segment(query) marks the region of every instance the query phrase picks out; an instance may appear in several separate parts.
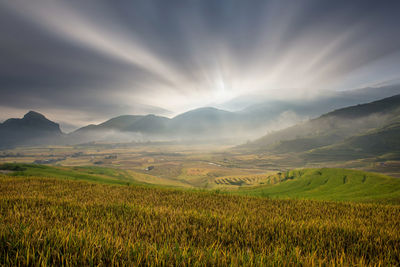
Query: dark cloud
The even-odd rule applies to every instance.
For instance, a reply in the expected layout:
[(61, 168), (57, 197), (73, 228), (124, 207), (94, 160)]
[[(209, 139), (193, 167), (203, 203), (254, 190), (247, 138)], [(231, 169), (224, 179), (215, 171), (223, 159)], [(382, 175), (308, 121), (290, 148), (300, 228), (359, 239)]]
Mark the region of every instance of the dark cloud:
[(116, 1), (94, 0), (62, 0), (58, 1), (0, 0), (0, 108), (15, 109), (40, 108), (44, 110), (72, 110), (93, 119), (126, 113), (152, 113), (167, 114), (169, 110), (176, 112), (193, 107), (218, 103), (246, 94), (287, 95), (288, 90), (309, 94), (314, 91), (361, 86), (398, 78), (400, 74), (400, 63), (396, 64), (393, 58), (400, 58), (400, 29), (399, 1), (340, 0), (336, 1), (306, 0), (297, 1), (281, 0), (268, 1), (216, 0), (120, 0)]

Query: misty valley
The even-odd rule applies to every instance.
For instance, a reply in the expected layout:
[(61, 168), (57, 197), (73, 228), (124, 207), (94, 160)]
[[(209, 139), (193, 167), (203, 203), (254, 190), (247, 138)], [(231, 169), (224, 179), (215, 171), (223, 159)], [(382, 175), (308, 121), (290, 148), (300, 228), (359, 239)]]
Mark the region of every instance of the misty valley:
[[(139, 116), (129, 115), (116, 117), (98, 125), (90, 125), (67, 134), (61, 132), (59, 125), (47, 119), (44, 115), (30, 110), (22, 119), (9, 119), (0, 125), (1, 146), (0, 163), (2, 219), (0, 248), (7, 257), (1, 259), (5, 264), (34, 262), (44, 264), (103, 265), (124, 264), (153, 265), (157, 258), (157, 265), (184, 265), (193, 260), (206, 265), (293, 265), (333, 264), (342, 263), (359, 265), (394, 264), (399, 262), (400, 168), (400, 94), (384, 99), (339, 109), (244, 142), (250, 135), (240, 135), (251, 122), (241, 120), (239, 115), (216, 109), (204, 108), (188, 112), (171, 119), (150, 115)], [(47, 241), (41, 241), (40, 234), (48, 237)], [(327, 238), (333, 238), (334, 242), (329, 244)], [(11, 207), (15, 212), (7, 213)]]
[(112, 0), (0, 0), (0, 267), (29, 266), (233, 266), (312, 266), (400, 266), (400, 0), (324, 0)]
[[(194, 187), (205, 188), (216, 185), (214, 180), (231, 175), (260, 175), (271, 172), (283, 172), (299, 168), (341, 167), (381, 173), (396, 177), (400, 176), (398, 168), (400, 147), (399, 138), (400, 108), (400, 95), (395, 95), (384, 99), (338, 109), (281, 129), (269, 130), (266, 135), (248, 139), (250, 134), (255, 135), (262, 127), (250, 127), (251, 122), (240, 113), (229, 112), (212, 108), (201, 108), (184, 113), (171, 119), (148, 115), (125, 115), (116, 117), (97, 125), (85, 126), (67, 134), (62, 132), (59, 125), (38, 112), (30, 111), (21, 119), (8, 119), (0, 125), (0, 144), (3, 149), (0, 153), (0, 162), (47, 164), (58, 166), (94, 166), (144, 172), (150, 175), (187, 183)], [(268, 120), (275, 119), (266, 113), (263, 125), (268, 128)], [(241, 133), (248, 128), (249, 135)], [(151, 170), (145, 170), (151, 165)]]

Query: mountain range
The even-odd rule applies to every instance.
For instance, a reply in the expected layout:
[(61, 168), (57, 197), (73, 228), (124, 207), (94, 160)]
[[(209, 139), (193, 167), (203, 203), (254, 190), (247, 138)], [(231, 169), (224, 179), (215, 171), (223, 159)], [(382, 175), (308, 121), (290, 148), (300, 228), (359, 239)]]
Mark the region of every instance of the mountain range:
[(93, 141), (123, 141), (127, 142), (134, 141), (169, 140), (207, 140), (211, 135), (216, 139), (233, 137), (232, 129), (240, 130), (245, 130), (245, 124), (238, 114), (213, 108), (208, 107), (193, 110), (179, 115), (171, 119), (166, 117), (151, 115), (128, 115), (116, 117), (97, 125), (90, 125), (79, 129), (67, 135), (66, 139), (72, 143), (79, 143)]
[[(273, 153), (286, 153), (290, 152), (301, 153), (310, 158), (315, 158), (328, 151), (342, 151), (343, 147), (349, 147), (350, 142), (356, 149), (356, 144), (360, 145), (369, 136), (378, 142), (380, 135), (396, 135), (400, 120), (400, 94), (386, 99), (335, 110), (317, 118), (300, 123), (295, 120), (288, 123), (291, 127), (285, 127), (285, 123), (277, 123), (280, 119), (285, 122), (284, 114), (296, 111), (300, 112), (300, 108), (278, 110), (272, 105), (271, 110), (262, 112), (254, 106), (238, 112), (232, 112), (210, 107), (201, 108), (189, 111), (170, 118), (154, 115), (125, 115), (116, 117), (97, 125), (88, 125), (68, 134), (62, 133), (58, 124), (47, 119), (42, 115), (33, 111), (28, 112), (22, 119), (10, 119), (0, 124), (0, 147), (11, 147), (28, 145), (77, 144), (91, 142), (129, 142), (166, 141), (216, 141), (221, 142), (229, 140), (233, 145), (251, 139), (255, 140), (237, 148), (248, 151), (265, 151)], [(308, 111), (301, 114), (311, 114), (313, 109), (311, 104)], [(388, 93), (396, 90), (390, 87), (385, 89)], [(276, 130), (260, 138), (264, 134), (272, 129)], [(368, 99), (369, 90), (363, 92)], [(316, 103), (316, 109), (320, 108)]]
[(128, 141), (171, 140), (203, 140), (208, 141), (212, 140), (225, 141), (229, 140), (231, 144), (238, 143), (248, 140), (253, 140), (272, 130), (280, 130), (330, 111), (334, 109), (379, 99), (378, 95), (385, 97), (400, 94), (400, 85), (391, 85), (377, 88), (366, 88), (335, 93), (324, 96), (301, 101), (287, 100), (270, 100), (260, 99), (260, 101), (241, 110), (234, 112), (208, 107), (196, 109), (183, 113), (171, 118), (153, 115), (135, 116), (126, 115), (117, 117), (100, 124), (81, 128), (70, 134), (69, 142), (87, 142), (92, 140), (105, 141)]

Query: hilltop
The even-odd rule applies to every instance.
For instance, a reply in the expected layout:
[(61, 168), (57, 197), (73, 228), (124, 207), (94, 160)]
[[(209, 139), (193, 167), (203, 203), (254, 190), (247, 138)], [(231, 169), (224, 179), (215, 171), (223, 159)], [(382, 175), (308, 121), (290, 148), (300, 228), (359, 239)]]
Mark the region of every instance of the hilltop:
[[(278, 131), (269, 134), (255, 141), (240, 147), (239, 148), (245, 151), (268, 151), (272, 153), (276, 153), (305, 152), (313, 150), (320, 151), (324, 147), (333, 145), (342, 146), (346, 143), (357, 143), (358, 149), (368, 151), (362, 147), (361, 136), (370, 136), (374, 130), (374, 141), (384, 138), (385, 146), (379, 151), (385, 153), (391, 151), (397, 151), (396, 138), (398, 132), (388, 126), (394, 123), (400, 122), (400, 95), (391, 97), (369, 103), (349, 107), (337, 110), (323, 115), (315, 119)], [(391, 133), (394, 138), (386, 139), (389, 127)], [(363, 145), (368, 145), (366, 141)], [(380, 142), (374, 144), (377, 146)], [(380, 150), (376, 147), (374, 148)]]

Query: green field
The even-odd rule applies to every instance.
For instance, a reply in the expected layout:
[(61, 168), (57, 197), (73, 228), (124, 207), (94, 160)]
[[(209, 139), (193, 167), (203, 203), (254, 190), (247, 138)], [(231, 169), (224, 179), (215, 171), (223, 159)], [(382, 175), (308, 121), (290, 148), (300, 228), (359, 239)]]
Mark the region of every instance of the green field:
[(184, 181), (167, 179), (129, 170), (90, 166), (72, 167), (14, 163), (0, 165), (0, 265), (8, 266), (29, 265), (39, 266), (54, 265), (107, 265), (222, 266), (230, 265), (261, 266), (304, 265), (396, 266), (400, 265), (400, 179), (374, 173), (334, 168), (300, 169), (284, 172), (271, 172), (262, 174), (228, 175), (219, 171), (219, 166), (186, 168), (181, 179), (196, 179), (204, 176), (215, 183), (211, 190), (182, 185)]
[(9, 163), (0, 165), (0, 170), (10, 171), (7, 175), (17, 177), (46, 177), (63, 179), (89, 181), (99, 183), (122, 185), (145, 185), (149, 185), (176, 186), (184, 187), (186, 185), (165, 179), (161, 179), (152, 175), (140, 173), (129, 170), (92, 166), (78, 166), (74, 167), (70, 166), (54, 166), (33, 164), (15, 163)]
[(8, 175), (14, 176), (27, 177), (27, 176), (44, 177), (48, 177), (64, 179), (80, 180), (91, 181), (100, 183), (117, 184), (125, 184), (135, 182), (124, 170), (96, 167), (57, 167), (44, 165), (32, 164), (4, 164), (0, 166), (0, 169), (14, 171)]
[(188, 184), (195, 179), (209, 179), (209, 188), (226, 193), (272, 198), (291, 199), (311, 199), (318, 200), (393, 203), (400, 203), (400, 179), (387, 176), (380, 174), (355, 170), (351, 170), (336, 168), (300, 169), (284, 172), (278, 172), (255, 175), (256, 174), (229, 176), (225, 176), (225, 172), (216, 172), (211, 168), (193, 168), (185, 169), (183, 174), (179, 176), (180, 180), (170, 180), (152, 175), (127, 170), (111, 168), (90, 166), (71, 167), (30, 164), (2, 164), (0, 169), (12, 171), (7, 175), (17, 177), (46, 177), (73, 180), (78, 180), (117, 185), (139, 185), (183, 188), (202, 189)]
[(300, 169), (272, 175), (271, 178), (279, 178), (282, 182), (273, 184), (247, 188), (238, 190), (237, 193), (249, 195), (276, 198), (292, 198), (324, 200), (343, 201), (382, 202), (389, 202), (400, 203), (400, 179), (379, 174), (360, 171), (334, 168), (323, 168), (319, 169)]
[(343, 203), (302, 200), (278, 200), (221, 194), (213, 192), (200, 192), (132, 186), (111, 185), (61, 179), (12, 177), (3, 175), (0, 180), (0, 264), (6, 266), (31, 265), (98, 265), (102, 266), (115, 265), (213, 266), (240, 265), (256, 266), (267, 265), (363, 265), (398, 266), (400, 262), (400, 205), (394, 205)]

